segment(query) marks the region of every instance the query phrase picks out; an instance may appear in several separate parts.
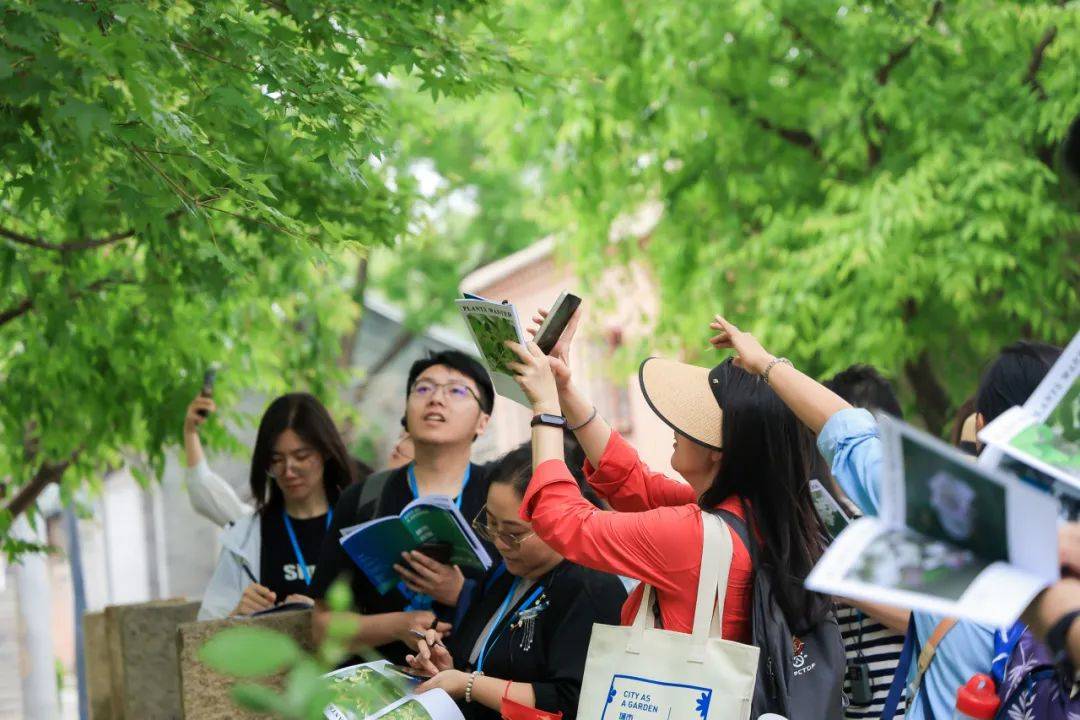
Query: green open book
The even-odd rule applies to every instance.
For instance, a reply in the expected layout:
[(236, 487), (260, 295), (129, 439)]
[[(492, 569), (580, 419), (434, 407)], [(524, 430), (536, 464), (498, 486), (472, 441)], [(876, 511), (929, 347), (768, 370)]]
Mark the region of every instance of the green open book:
[(408, 504), (399, 515), (383, 517), (343, 530), (340, 542), (348, 555), (367, 576), (380, 593), (387, 593), (401, 581), (392, 566), (401, 561), (401, 553), (418, 549), (421, 545), (433, 543), (449, 546), (449, 564), (487, 570), (492, 562), (489, 554), (450, 498), (438, 494), (420, 498)]

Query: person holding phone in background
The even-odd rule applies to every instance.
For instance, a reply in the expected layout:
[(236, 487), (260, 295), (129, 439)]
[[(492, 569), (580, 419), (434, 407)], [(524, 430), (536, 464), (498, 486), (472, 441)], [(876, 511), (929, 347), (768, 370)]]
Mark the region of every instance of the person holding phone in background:
[(229, 483), (212, 471), (206, 459), (199, 432), (201, 427), (217, 409), (212, 395), (217, 372), (216, 367), (212, 366), (205, 374), (203, 384), (199, 394), (187, 407), (183, 427), (183, 439), (185, 455), (184, 476), (185, 483), (193, 509), (219, 527), (224, 527), (252, 514), (253, 506), (241, 500), (235, 489)]
[(344, 488), (355, 482), (355, 467), (328, 412), (318, 400), (307, 393), (293, 393), (276, 398), (267, 409), (259, 424), (250, 470), (250, 485), (255, 504), (255, 511), (230, 524), (221, 535), (223, 549), (198, 614), (199, 620), (249, 614), (270, 609), (283, 602), (312, 603), (309, 589), (323, 538), (332, 521), (332, 508)]
[[(335, 580), (342, 576), (350, 582), (355, 612), (345, 614), (357, 624), (352, 647), (374, 646), (384, 656), (401, 665), (408, 650), (416, 647), (415, 631), (428, 629), (438, 615), (440, 631), (449, 629), (459, 597), (469, 580), (458, 567), (445, 564), (438, 547), (406, 553), (396, 569), (402, 580), (398, 587), (382, 596), (339, 544), (340, 530), (371, 520), (398, 513), (413, 500), (428, 495), (444, 495), (455, 501), (464, 518), (473, 518), (486, 503), (490, 467), (471, 463), (472, 444), (486, 429), (494, 403), (494, 389), (486, 370), (476, 359), (458, 351), (444, 351), (416, 361), (410, 368), (406, 385), (406, 405), (402, 424), (412, 442), (413, 459), (401, 468), (371, 476), (365, 484), (343, 492), (320, 554), (312, 589), (312, 598), (321, 599)], [(315, 638), (320, 640), (332, 614), (319, 606), (314, 623)]]

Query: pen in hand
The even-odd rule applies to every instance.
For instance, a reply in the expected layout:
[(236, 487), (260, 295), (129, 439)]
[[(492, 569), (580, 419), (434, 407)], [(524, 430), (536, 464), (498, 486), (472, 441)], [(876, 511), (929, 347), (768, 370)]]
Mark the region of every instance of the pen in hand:
[[(427, 637), (426, 633), (414, 630), (410, 630), (411, 634), (415, 637), (419, 639), (423, 639), (426, 641)], [(441, 640), (436, 640), (433, 646), (445, 647)]]
[(252, 571), (246, 562), (241, 561), (241, 565), (244, 572), (248, 576), (252, 583), (259, 584), (258, 580), (257, 580)]

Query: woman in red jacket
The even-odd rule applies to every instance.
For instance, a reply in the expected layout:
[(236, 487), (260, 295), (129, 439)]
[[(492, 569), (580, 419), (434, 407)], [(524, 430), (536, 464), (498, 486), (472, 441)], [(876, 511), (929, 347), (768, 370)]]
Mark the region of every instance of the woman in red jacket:
[[(535, 412), (533, 424), (534, 475), (520, 511), (541, 538), (565, 557), (581, 565), (638, 579), (655, 587), (660, 621), (664, 629), (691, 632), (703, 539), (702, 512), (723, 508), (744, 518), (760, 542), (760, 571), (769, 573), (781, 609), (795, 633), (812, 626), (827, 612), (827, 601), (803, 588), (803, 581), (822, 552), (822, 529), (809, 495), (809, 451), (806, 430), (793, 413), (827, 416), (847, 404), (783, 360), (769, 355), (754, 339), (718, 317), (711, 327), (719, 331), (712, 344), (736, 349), (738, 357), (708, 369), (656, 358), (647, 359), (640, 368), (640, 386), (650, 407), (676, 432), (671, 464), (686, 483), (649, 471), (630, 445), (597, 414), (594, 406), (571, 381), (567, 358), (568, 339), (546, 356), (531, 342), (526, 349), (510, 343), (522, 361), (512, 367)], [(731, 530), (734, 550), (724, 610), (723, 636), (728, 639), (749, 643), (752, 570), (748, 551)], [(562, 458), (561, 424), (563, 415), (587, 454), (586, 475), (592, 487), (611, 504), (613, 511), (599, 511), (582, 497)], [(629, 597), (622, 613), (623, 624), (630, 624), (640, 604), (643, 588), (639, 587)], [(783, 381), (790, 409), (769, 384)]]

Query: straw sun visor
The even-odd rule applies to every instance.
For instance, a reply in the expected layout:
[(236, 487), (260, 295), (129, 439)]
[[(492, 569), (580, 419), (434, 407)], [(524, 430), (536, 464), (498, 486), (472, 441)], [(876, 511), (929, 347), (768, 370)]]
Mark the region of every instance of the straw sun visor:
[(640, 367), (639, 376), (642, 392), (651, 409), (670, 427), (700, 444), (715, 450), (722, 450), (722, 413), (712, 390), (709, 369), (661, 358), (652, 357), (645, 360)]

